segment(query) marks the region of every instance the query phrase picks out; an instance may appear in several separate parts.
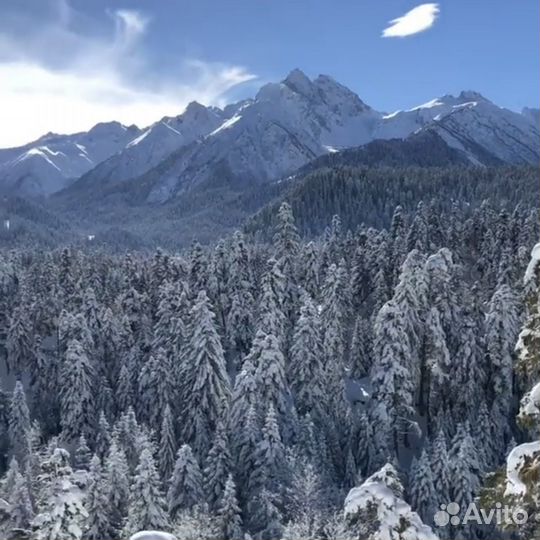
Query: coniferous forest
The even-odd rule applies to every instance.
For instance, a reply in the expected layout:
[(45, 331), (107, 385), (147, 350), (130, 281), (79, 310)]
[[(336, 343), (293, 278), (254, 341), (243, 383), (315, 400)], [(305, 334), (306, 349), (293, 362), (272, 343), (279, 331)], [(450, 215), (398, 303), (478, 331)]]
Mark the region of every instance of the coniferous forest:
[[(503, 477), (508, 453), (532, 437), (519, 402), (525, 396), (529, 419), (535, 395), (529, 391), (538, 379), (538, 267), (529, 261), (539, 233), (536, 209), (524, 203), (508, 206), (485, 202), (474, 208), (451, 207), (442, 210), (422, 201), (413, 212), (396, 207), (388, 228), (344, 227), (336, 214), (322, 234), (308, 241), (300, 237), (290, 205), (281, 204), (270, 242), (237, 232), (206, 248), (195, 242), (187, 251), (113, 254), (72, 248), (3, 250), (0, 254), (0, 342), (2, 362), (0, 404), (0, 537), (8, 539), (65, 540), (120, 540), (145, 529), (171, 532), (180, 540), (238, 540), (248, 537), (264, 540), (348, 540), (387, 539), (534, 538), (538, 530), (469, 523), (442, 527), (433, 518), (443, 505), (500, 500), (508, 495)], [(536, 486), (536, 453), (528, 462), (528, 479)], [(528, 509), (537, 505), (529, 490)]]

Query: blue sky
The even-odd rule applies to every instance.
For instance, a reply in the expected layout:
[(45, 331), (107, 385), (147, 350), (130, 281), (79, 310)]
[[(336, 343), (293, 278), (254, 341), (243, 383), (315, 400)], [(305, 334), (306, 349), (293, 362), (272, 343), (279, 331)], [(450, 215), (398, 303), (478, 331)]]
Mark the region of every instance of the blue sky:
[(423, 2), (404, 0), (107, 0), (0, 0), (0, 146), (23, 143), (46, 131), (67, 132), (88, 128), (98, 121), (115, 119), (144, 125), (166, 114), (178, 114), (191, 99), (217, 104), (254, 94), (260, 84), (281, 79), (296, 66), (312, 77), (324, 72), (354, 90), (364, 101), (382, 112), (411, 107), (446, 93), (457, 93), (463, 89), (475, 89), (500, 105), (519, 110), (524, 106), (539, 106), (539, 32), (540, 9), (538, 0), (439, 0), (439, 13), (431, 28), (407, 37), (381, 37), (390, 20), (402, 16)]

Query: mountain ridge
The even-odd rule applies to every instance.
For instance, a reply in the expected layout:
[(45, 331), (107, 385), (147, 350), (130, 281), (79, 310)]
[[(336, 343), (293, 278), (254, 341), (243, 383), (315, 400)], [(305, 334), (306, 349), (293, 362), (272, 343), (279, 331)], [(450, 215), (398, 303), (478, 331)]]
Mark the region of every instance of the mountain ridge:
[[(460, 151), (473, 165), (516, 164), (538, 163), (540, 156), (537, 143), (540, 138), (538, 110), (526, 108), (520, 114), (497, 106), (476, 91), (462, 91), (458, 96), (446, 95), (413, 108), (386, 114), (377, 111), (362, 101), (358, 95), (325, 74), (310, 80), (300, 69), (294, 69), (280, 82), (270, 82), (261, 87), (254, 98), (228, 105), (222, 109), (192, 102), (179, 116), (165, 117), (144, 129), (129, 127), (129, 135), (108, 149), (104, 159), (85, 160), (86, 166), (78, 169), (69, 163), (59, 166), (54, 160), (59, 161), (42, 142), (48, 135), (18, 149), (0, 149), (0, 190), (28, 195), (49, 195), (67, 190), (68, 198), (75, 197), (78, 191), (83, 198), (94, 195), (99, 199), (111, 189), (111, 185), (129, 181), (140, 194), (142, 186), (150, 186), (144, 201), (151, 204), (164, 202), (201, 185), (214, 185), (225, 175), (227, 182), (261, 184), (274, 181), (297, 170), (320, 156), (367, 144), (374, 140), (405, 139), (420, 130), (432, 130), (450, 146)], [(87, 133), (64, 136), (52, 135), (66, 140), (89, 135), (91, 130)], [(80, 151), (77, 160), (85, 159)], [(21, 156), (12, 157), (21, 149)]]

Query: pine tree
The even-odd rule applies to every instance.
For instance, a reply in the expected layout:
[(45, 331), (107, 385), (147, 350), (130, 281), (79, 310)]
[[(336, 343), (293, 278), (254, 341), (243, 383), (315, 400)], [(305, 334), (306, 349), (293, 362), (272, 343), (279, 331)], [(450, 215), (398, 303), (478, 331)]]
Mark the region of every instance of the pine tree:
[(169, 530), (169, 520), (165, 508), (165, 502), (161, 492), (160, 482), (154, 459), (149, 447), (145, 446), (140, 455), (138, 464), (130, 493), (128, 515), (124, 528), (124, 534), (130, 535), (143, 530), (160, 530), (165, 531)]
[(211, 447), (205, 462), (204, 474), (205, 488), (210, 506), (215, 508), (222, 496), (228, 476), (232, 469), (232, 464), (229, 447), (228, 435), (224, 424), (220, 422), (217, 427), (215, 436)]
[(321, 313), (322, 335), (323, 352), (327, 368), (331, 377), (340, 379), (344, 368), (344, 357), (345, 351), (344, 328), (346, 320), (347, 308), (345, 297), (345, 286), (344, 279), (342, 275), (343, 267), (332, 264), (329, 268), (323, 285)]
[(130, 494), (130, 473), (125, 452), (118, 444), (114, 438), (111, 443), (105, 463), (104, 472), (108, 489), (108, 504), (111, 527), (113, 531), (113, 537), (117, 538), (119, 534), (124, 520), (127, 514), (128, 501)]
[(263, 337), (260, 330), (255, 340), (260, 346), (258, 358), (254, 358), (250, 352), (250, 356), (257, 367), (256, 375), (259, 388), (260, 402), (268, 406), (272, 406), (279, 416), (280, 425), (284, 427), (288, 425), (288, 416), (290, 393), (285, 374), (285, 364), (283, 355), (280, 349), (278, 339), (272, 334), (267, 334)]
[(115, 427), (115, 431), (118, 438), (118, 444), (122, 447), (125, 452), (127, 460), (131, 470), (134, 470), (138, 459), (139, 450), (137, 444), (137, 439), (141, 431), (141, 428), (138, 423), (134, 412), (132, 408), (129, 408), (120, 418)]
[(90, 361), (82, 346), (77, 340), (73, 339), (69, 343), (61, 373), (62, 380), (61, 391), (61, 420), (63, 433), (67, 439), (74, 439), (82, 433), (90, 434), (95, 422), (94, 395), (94, 371)]
[(33, 351), (33, 347), (31, 319), (28, 317), (27, 308), (21, 301), (21, 304), (14, 308), (11, 318), (6, 340), (7, 363), (8, 369), (17, 374), (21, 373), (29, 364)]
[(104, 412), (101, 410), (99, 417), (97, 428), (95, 435), (95, 439), (94, 448), (95, 452), (101, 459), (105, 457), (109, 449), (111, 438), (111, 428)]
[(17, 477), (21, 472), (20, 466), (16, 458), (12, 457), (9, 463), (9, 466), (7, 470), (0, 483), (0, 497), (8, 501), (12, 492), (13, 492)]
[(58, 383), (59, 377), (60, 359), (49, 352), (45, 350), (40, 336), (36, 336), (34, 342), (34, 351), (32, 356), (33, 360), (30, 370), (31, 379), (30, 384), (31, 407), (34, 415), (44, 430), (48, 432), (57, 432), (60, 420), (60, 404)]
[(428, 452), (424, 448), (419, 459), (412, 464), (410, 472), (410, 494), (412, 506), (418, 513), (425, 523), (431, 523), (435, 509), (434, 503), (437, 497), (437, 492), (434, 486), (434, 480), (432, 473), (430, 458)]
[(428, 287), (427, 295), (428, 305), (436, 307), (440, 315), (442, 327), (446, 337), (448, 348), (452, 355), (456, 350), (459, 337), (459, 330), (460, 326), (459, 321), (459, 290), (456, 286), (455, 279), (456, 266), (453, 261), (452, 254), (447, 248), (442, 248), (436, 253), (428, 258), (425, 264), (425, 271), (427, 275)]
[(377, 316), (375, 323), (375, 336), (373, 353), (375, 358), (372, 370), (373, 393), (375, 400), (384, 404), (393, 435), (394, 445), (397, 449), (398, 440), (402, 440), (411, 428), (411, 424), (414, 413), (413, 404), (413, 389), (412, 375), (408, 368), (410, 364), (410, 352), (402, 314), (392, 301), (385, 304)]
[(309, 242), (303, 246), (299, 259), (302, 262), (298, 269), (299, 281), (303, 289), (313, 298), (317, 298), (319, 293), (320, 280), (319, 271), (319, 262), (318, 253), (313, 242)]
[(428, 277), (425, 268), (426, 260), (423, 254), (417, 250), (412, 250), (407, 255), (401, 267), (398, 280), (395, 289), (393, 299), (399, 305), (405, 316), (411, 348), (417, 347), (422, 337), (421, 331), (424, 313), (426, 309), (428, 290)]
[(203, 477), (198, 463), (193, 454), (189, 445), (183, 445), (178, 451), (174, 469), (169, 484), (167, 496), (168, 510), (172, 520), (175, 521), (180, 513), (186, 510), (191, 510), (196, 506), (202, 504), (204, 500)]
[(30, 431), (31, 427), (30, 420), (30, 415), (26, 400), (25, 392), (21, 382), (17, 381), (13, 394), (9, 419), (9, 434), (12, 452), (13, 455), (21, 466), (26, 466), (30, 457), (31, 452), (30, 443)]
[(371, 326), (368, 320), (359, 315), (356, 319), (353, 332), (351, 346), (349, 362), (352, 376), (358, 379), (367, 376), (371, 368), (372, 360), (372, 335)]
[(233, 435), (240, 434), (250, 407), (258, 407), (260, 398), (258, 394), (258, 388), (256, 374), (256, 370), (250, 355), (245, 360), (240, 371), (236, 377), (229, 412), (229, 426)]
[(162, 422), (162, 416), (165, 411), (167, 406), (173, 402), (173, 389), (172, 385), (174, 380), (171, 363), (169, 358), (163, 348), (159, 348), (155, 354), (150, 356), (148, 360), (144, 365), (140, 373), (138, 382), (139, 394), (139, 416), (143, 422), (155, 426), (160, 426)]
[(484, 350), (483, 329), (475, 319), (472, 313), (465, 311), (463, 318), (460, 341), (456, 358), (455, 368), (451, 376), (450, 384), (452, 393), (457, 396), (457, 404), (462, 415), (464, 413), (469, 417), (473, 417), (480, 403), (486, 399), (486, 389), (487, 376)]
[(189, 282), (190, 287), (192, 291), (199, 291), (206, 290), (208, 285), (208, 262), (206, 254), (201, 246), (198, 242), (194, 242), (191, 247), (190, 259)]
[(85, 505), (88, 515), (85, 524), (84, 540), (99, 540), (110, 537), (113, 531), (110, 520), (109, 493), (109, 487), (102, 469), (101, 462), (98, 456), (94, 455), (91, 460), (89, 471), (89, 483)]
[(498, 439), (508, 442), (509, 438), (509, 429), (508, 420), (511, 413), (513, 369), (513, 352), (519, 329), (519, 323), (516, 298), (513, 292), (507, 285), (503, 286), (496, 290), (490, 302), (485, 324), (486, 330), (486, 339), (488, 370), (488, 386), (496, 415), (494, 419), (495, 425), (498, 429)]
[[(450, 391), (452, 376), (452, 364), (439, 312), (434, 306), (428, 313), (426, 320), (424, 351), (424, 361), (422, 382), (420, 390), (420, 400), (423, 406), (421, 410), (426, 412), (429, 420), (429, 428), (439, 409), (447, 405), (452, 398)], [(459, 390), (455, 395), (460, 395)]]
[(272, 540), (276, 538), (281, 538), (283, 530), (282, 515), (276, 503), (276, 495), (264, 488), (250, 503), (251, 510), (250, 513), (250, 527), (252, 531), (256, 533), (256, 537), (262, 540)]
[(253, 474), (250, 482), (252, 489), (259, 490), (265, 488), (275, 493), (282, 485), (284, 460), (285, 456), (284, 449), (274, 408), (270, 405), (267, 412), (264, 425), (262, 431), (262, 437), (256, 448), (256, 461)]
[(77, 469), (83, 469), (88, 470), (92, 456), (91, 452), (87, 444), (84, 434), (81, 434), (78, 441), (77, 447), (75, 451), (74, 458), (74, 467)]
[(160, 435), (159, 453), (158, 457), (159, 463), (159, 471), (162, 479), (165, 481), (170, 478), (175, 462), (176, 446), (176, 440), (174, 431), (174, 427), (172, 415), (169, 405), (167, 405), (164, 412), (161, 426)]
[(239, 484), (240, 498), (243, 504), (247, 499), (252, 487), (249, 482), (253, 474), (257, 464), (257, 450), (261, 437), (261, 432), (257, 413), (255, 407), (251, 406), (242, 424), (232, 431), (232, 452), (234, 463)]
[(253, 315), (252, 311), (253, 299), (250, 292), (246, 291), (236, 291), (232, 293), (231, 306), (227, 316), (226, 329), (227, 327), (227, 337), (226, 335), (228, 353), (234, 365), (238, 366), (242, 357), (248, 353), (253, 333)]
[(323, 491), (320, 477), (313, 465), (297, 454), (289, 458), (289, 467), (292, 477), (289, 485), (287, 489), (287, 514), (296, 522), (305, 521), (310, 522), (313, 526), (317, 520), (320, 512), (324, 506), (323, 495)]
[(459, 504), (461, 508), (466, 508), (473, 501), (474, 497), (478, 490), (481, 467), (478, 461), (478, 455), (474, 443), (468, 430), (465, 430), (461, 442), (453, 441), (453, 452), (451, 452), (451, 480), (452, 500)]
[(406, 241), (407, 251), (409, 252), (414, 249), (418, 249), (421, 252), (427, 252), (429, 245), (428, 232), (427, 215), (425, 206), (422, 200), (417, 205), (416, 213), (409, 229)]
[(320, 336), (320, 323), (318, 315), (311, 299), (307, 294), (303, 295), (299, 318), (296, 325), (290, 353), (291, 357), (289, 368), (289, 380), (295, 399), (296, 408), (299, 414), (304, 414), (309, 411), (323, 410), (326, 399), (324, 388), (325, 382), (325, 375)]
[(130, 372), (127, 362), (124, 362), (120, 368), (116, 393), (116, 401), (119, 411), (126, 411), (129, 407), (134, 405), (134, 395)]
[(402, 207), (398, 205), (395, 208), (389, 232), (389, 259), (392, 261), (393, 269), (391, 277), (391, 284), (394, 285), (397, 283), (401, 266), (405, 259), (406, 251), (406, 241), (407, 229)]
[[(294, 221), (292, 210), (289, 204), (285, 202), (281, 204), (278, 213), (278, 224), (274, 242), (276, 249), (276, 257), (284, 280), (283, 301), (282, 306), (286, 320), (292, 322), (296, 316), (296, 311), (298, 299), (297, 286), (297, 258), (299, 250), (299, 236)], [(287, 332), (291, 329), (286, 329)]]
[(225, 362), (222, 347), (214, 323), (214, 319), (206, 293), (202, 291), (198, 295), (196, 303), (191, 311), (192, 331), (186, 350), (186, 359), (182, 376), (181, 399), (181, 405), (182, 415), (180, 424), (182, 428), (183, 440), (190, 444), (196, 455), (201, 458), (205, 455), (210, 443), (211, 433), (215, 430), (217, 422), (230, 395), (230, 383), (225, 367)]
[(441, 504), (447, 504), (451, 499), (451, 489), (450, 466), (446, 443), (446, 438), (442, 430), (437, 433), (437, 435), (432, 445), (430, 458), (433, 480), (436, 484), (435, 498), (433, 502), (433, 507), (439, 509)]
[(236, 487), (231, 474), (229, 474), (225, 486), (219, 507), (218, 513), (220, 524), (221, 539), (239, 540), (243, 540), (242, 523), (241, 514), (236, 495)]
[(9, 526), (12, 530), (25, 531), (29, 531), (34, 514), (26, 479), (21, 474), (17, 472), (15, 478), (13, 489), (9, 494), (8, 501), (10, 505), (9, 518)]
[(263, 277), (262, 286), (262, 291), (258, 307), (257, 330), (263, 330), (267, 334), (271, 334), (277, 338), (279, 346), (282, 352), (285, 350), (287, 339), (286, 317), (283, 309), (284, 297), (285, 279), (275, 259), (270, 259), (267, 264), (268, 268)]

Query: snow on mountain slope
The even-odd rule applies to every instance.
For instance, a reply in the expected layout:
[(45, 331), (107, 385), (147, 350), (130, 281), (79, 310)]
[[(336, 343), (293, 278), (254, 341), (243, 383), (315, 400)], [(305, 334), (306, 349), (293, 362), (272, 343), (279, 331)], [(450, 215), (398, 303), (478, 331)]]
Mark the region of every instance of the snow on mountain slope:
[(438, 118), (452, 112), (454, 108), (464, 104), (470, 102), (473, 96), (478, 100), (485, 100), (480, 94), (469, 92), (462, 92), (457, 97), (450, 95), (446, 95), (432, 100), (426, 103), (408, 110), (400, 110), (390, 114), (383, 116), (382, 120), (377, 126), (373, 136), (376, 139), (381, 139), (404, 138)]
[(59, 190), (122, 148), (140, 133), (136, 126), (127, 127), (117, 122), (96, 124), (90, 131), (69, 135), (48, 134), (33, 142), (17, 148), (0, 149), (0, 190), (28, 195), (47, 195)]
[(540, 160), (540, 131), (531, 121), (522, 115), (497, 106), (485, 98), (479, 99), (477, 94), (469, 93), (470, 101), (454, 107), (449, 113), (436, 117), (429, 128), (435, 130), (450, 146), (464, 151), (470, 155), (472, 161), (476, 160), (483, 163), (483, 155), (490, 155), (504, 163), (517, 164), (537, 164)]
[(516, 164), (534, 164), (539, 162), (540, 158), (539, 146), (540, 134), (538, 127), (534, 120), (534, 108), (519, 114), (497, 106), (477, 92), (465, 91), (456, 96), (447, 95), (406, 111), (400, 111), (384, 116), (374, 133), (376, 139), (404, 138), (419, 130), (433, 130), (450, 146), (464, 152), (475, 165), (501, 162)]
[(89, 185), (95, 185), (102, 181), (113, 182), (118, 182), (141, 175), (159, 163), (175, 150), (192, 142), (210, 133), (221, 125), (227, 118), (227, 113), (215, 107), (206, 107), (196, 102), (192, 102), (187, 107), (183, 114), (175, 117), (166, 117), (148, 127), (137, 137), (127, 144), (123, 150), (113, 155), (108, 159), (89, 172), (85, 180)]
[(353, 92), (325, 74), (312, 80), (296, 68), (282, 82), (265, 84), (253, 99), (247, 99), (220, 109), (191, 103), (182, 115), (164, 118), (145, 129), (127, 128), (116, 123), (98, 125), (86, 134), (67, 136), (50, 135), (19, 149), (0, 150), (0, 188), (33, 194), (50, 194), (67, 186), (71, 200), (82, 193), (99, 198), (122, 181), (130, 180), (133, 186), (122, 185), (123, 190), (135, 193), (134, 198), (154, 202), (162, 202), (195, 186), (206, 185), (254, 184), (272, 181), (290, 174), (319, 156), (366, 144), (376, 139), (404, 139), (423, 130), (432, 130), (451, 147), (457, 149), (475, 165), (507, 163), (539, 163), (539, 115), (537, 109), (526, 109), (520, 114), (498, 107), (476, 92), (463, 92), (456, 96), (446, 95), (409, 110), (383, 115), (367, 105)]
[(154, 202), (166, 200), (172, 193), (212, 180), (219, 175), (250, 182), (266, 182), (293, 171), (314, 158), (327, 152), (363, 144), (371, 140), (381, 115), (362, 102), (357, 95), (327, 76), (322, 75), (312, 81), (299, 70), (294, 70), (281, 83), (270, 83), (262, 87), (254, 100), (245, 102), (234, 110), (234, 116), (196, 145), (178, 154), (177, 159), (170, 159), (166, 170), (161, 170), (161, 178), (156, 178), (147, 200)]
[(175, 156), (153, 177), (148, 198), (149, 202), (163, 202), (174, 194), (216, 178), (241, 180), (251, 182), (264, 182), (282, 177), (304, 165), (315, 157), (347, 148), (360, 146), (376, 139), (405, 138), (422, 130), (433, 130), (451, 147), (460, 150), (473, 165), (536, 163), (540, 161), (538, 150), (540, 135), (533, 122), (525, 116), (496, 106), (477, 92), (465, 91), (456, 96), (446, 95), (409, 110), (386, 115), (377, 112), (362, 102), (358, 96), (329, 77), (321, 75), (312, 81), (299, 70), (294, 70), (280, 83), (270, 83), (260, 89), (255, 99), (235, 109), (234, 116), (196, 145)]

